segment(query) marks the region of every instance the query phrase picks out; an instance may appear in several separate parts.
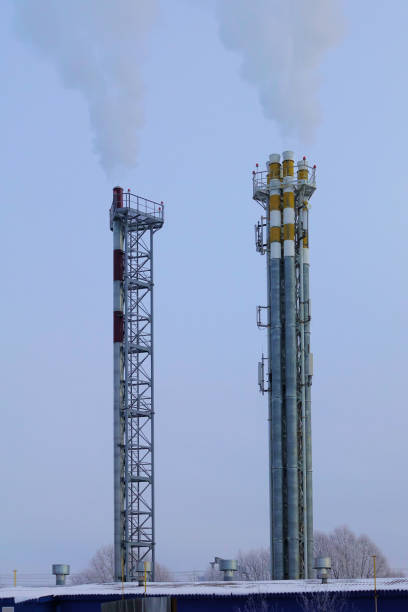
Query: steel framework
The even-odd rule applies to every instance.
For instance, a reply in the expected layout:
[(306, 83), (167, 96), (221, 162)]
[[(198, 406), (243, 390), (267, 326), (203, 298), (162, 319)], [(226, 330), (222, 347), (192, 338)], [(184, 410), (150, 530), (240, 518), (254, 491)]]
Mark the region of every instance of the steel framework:
[(278, 154), (271, 155), (265, 171), (253, 171), (253, 197), (263, 208), (265, 212), (255, 227), (256, 249), (266, 255), (267, 273), (267, 306), (258, 306), (257, 325), (267, 329), (268, 353), (259, 364), (259, 385), (262, 393), (267, 393), (268, 399), (271, 574), (271, 579), (292, 579), (313, 577), (313, 512), (312, 479), (311, 412), (312, 356), (310, 349), (309, 245), (308, 224), (308, 202), (315, 190), (315, 168), (307, 165), (305, 158), (298, 163), (296, 178), (292, 151), (285, 151), (282, 168)]
[(162, 227), (164, 220), (163, 203), (156, 203), (116, 187), (110, 212), (110, 227), (113, 232), (114, 250), (114, 424), (114, 563), (116, 580), (139, 581), (143, 578), (146, 567), (149, 572), (149, 578), (154, 579), (155, 544), (154, 471), (154, 383), (153, 360), (153, 238), (156, 231)]

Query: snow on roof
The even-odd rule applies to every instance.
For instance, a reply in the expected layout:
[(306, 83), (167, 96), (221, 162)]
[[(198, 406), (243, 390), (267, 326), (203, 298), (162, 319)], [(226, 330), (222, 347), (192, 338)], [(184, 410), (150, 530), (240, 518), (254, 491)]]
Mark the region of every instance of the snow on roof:
[[(329, 580), (328, 584), (323, 585), (320, 580), (297, 580), (246, 582), (207, 582), (185, 583), (175, 582), (147, 584), (147, 595), (176, 596), (219, 596), (267, 594), (285, 594), (310, 593), (326, 591), (335, 592), (361, 592), (374, 591), (374, 579), (351, 579)], [(0, 599), (14, 599), (15, 603), (47, 597), (57, 597), (61, 598), (72, 597), (80, 599), (90, 596), (99, 596), (103, 597), (129, 595), (139, 596), (144, 594), (144, 586), (139, 586), (134, 583), (109, 583), (105, 584), (89, 584), (60, 587), (15, 587), (0, 588)], [(408, 591), (408, 578), (377, 578), (377, 591)]]

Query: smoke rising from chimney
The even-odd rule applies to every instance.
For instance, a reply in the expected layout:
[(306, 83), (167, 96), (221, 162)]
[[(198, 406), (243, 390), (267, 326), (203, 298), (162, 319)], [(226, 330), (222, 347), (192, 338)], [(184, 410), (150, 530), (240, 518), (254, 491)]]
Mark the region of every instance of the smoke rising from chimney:
[(217, 13), (222, 41), (226, 47), (239, 53), (242, 57), (241, 72), (244, 79), (256, 87), (265, 116), (276, 121), (284, 137), (294, 136), (305, 142), (312, 140), (316, 129), (321, 119), (321, 112), (318, 100), (318, 92), (321, 79), (321, 66), (327, 51), (341, 41), (344, 30), (344, 19), (341, 0), (313, 0), (309, 2), (302, 0), (217, 0)]
[(42, 54), (54, 64), (66, 87), (81, 92), (88, 104), (90, 120), (94, 137), (94, 146), (103, 168), (108, 174), (117, 166), (131, 167), (135, 165), (138, 145), (137, 130), (143, 125), (143, 81), (140, 68), (143, 61), (146, 37), (154, 22), (157, 12), (158, 0), (70, 0), (63, 2), (56, 0), (18, 0), (15, 5), (17, 28), (25, 40), (30, 41)]

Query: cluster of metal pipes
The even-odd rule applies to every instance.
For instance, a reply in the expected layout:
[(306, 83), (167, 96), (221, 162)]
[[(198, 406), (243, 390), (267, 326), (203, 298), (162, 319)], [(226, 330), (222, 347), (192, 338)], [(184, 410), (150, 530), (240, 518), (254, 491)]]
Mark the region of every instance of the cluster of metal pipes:
[(254, 198), (265, 208), (265, 213), (257, 227), (257, 248), (267, 258), (267, 321), (257, 323), (267, 328), (268, 354), (260, 364), (260, 387), (268, 396), (270, 480), (271, 579), (294, 579), (311, 577), (313, 565), (313, 529), (311, 411), (312, 356), (310, 350), (309, 244), (308, 223), (309, 199), (315, 189), (315, 167), (310, 168), (304, 158), (295, 165), (293, 152), (285, 151), (282, 156), (276, 153), (269, 156), (267, 171), (254, 171)]

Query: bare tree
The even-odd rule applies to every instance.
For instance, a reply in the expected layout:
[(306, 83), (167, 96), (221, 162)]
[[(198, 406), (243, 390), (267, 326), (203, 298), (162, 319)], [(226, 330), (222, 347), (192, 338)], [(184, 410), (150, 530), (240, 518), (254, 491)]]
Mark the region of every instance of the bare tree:
[(268, 549), (264, 548), (259, 549), (254, 549), (247, 552), (239, 551), (237, 560), (238, 562), (237, 580), (252, 581), (270, 580), (270, 554)]
[[(372, 556), (376, 554), (376, 572), (378, 577), (400, 576), (402, 573), (391, 569), (385, 556), (374, 542), (366, 535), (357, 536), (346, 526), (336, 528), (333, 532), (328, 534), (317, 531), (314, 536), (315, 556), (328, 556), (332, 559), (332, 578), (373, 578), (373, 561)], [(269, 548), (260, 548), (244, 552), (240, 551), (237, 556), (238, 564), (238, 570), (236, 574), (236, 579), (246, 581), (270, 580), (270, 559)], [(207, 570), (205, 580), (223, 580), (222, 574), (218, 572), (212, 575)]]
[(174, 581), (174, 577), (173, 575), (167, 567), (163, 565), (156, 562), (155, 565), (155, 581), (158, 582), (169, 582)]
[(217, 568), (217, 569), (210, 564), (210, 565), (206, 570), (202, 576), (201, 575), (200, 580), (209, 582), (222, 581), (223, 581), (224, 577), (224, 574)]
[(375, 543), (365, 535), (357, 536), (346, 526), (342, 526), (327, 534), (320, 532), (316, 532), (314, 536), (314, 548), (315, 556), (330, 556), (332, 564), (332, 578), (368, 578), (373, 577), (373, 561), (372, 556), (376, 554), (376, 572), (378, 577), (395, 576), (399, 574), (391, 569), (386, 558)]
[(76, 584), (95, 583), (93, 584), (112, 582), (114, 579), (114, 569), (113, 546), (109, 545), (100, 548), (91, 559), (87, 568), (80, 572), (72, 575), (70, 579), (71, 584)]
[[(70, 579), (70, 584), (79, 584), (94, 583), (94, 584), (114, 582), (114, 552), (112, 544), (100, 548), (91, 559), (87, 568), (81, 572), (73, 574)], [(172, 580), (172, 576), (169, 570), (163, 564), (155, 563), (155, 580), (159, 582), (166, 582)]]

